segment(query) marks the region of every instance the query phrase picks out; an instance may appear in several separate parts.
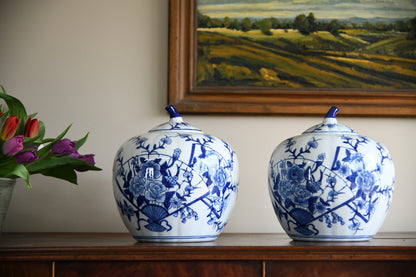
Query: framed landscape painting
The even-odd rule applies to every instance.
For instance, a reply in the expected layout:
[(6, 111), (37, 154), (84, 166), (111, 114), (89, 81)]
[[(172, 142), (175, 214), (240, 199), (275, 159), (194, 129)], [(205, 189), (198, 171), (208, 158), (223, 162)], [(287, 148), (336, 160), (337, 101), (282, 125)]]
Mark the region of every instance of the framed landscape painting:
[(182, 113), (272, 114), (285, 115), (322, 115), (333, 105), (339, 106), (343, 115), (364, 116), (416, 117), (416, 3), (412, 0), (361, 1), (315, 0), (308, 1), (288, 0), (170, 0), (169, 54), (169, 101)]

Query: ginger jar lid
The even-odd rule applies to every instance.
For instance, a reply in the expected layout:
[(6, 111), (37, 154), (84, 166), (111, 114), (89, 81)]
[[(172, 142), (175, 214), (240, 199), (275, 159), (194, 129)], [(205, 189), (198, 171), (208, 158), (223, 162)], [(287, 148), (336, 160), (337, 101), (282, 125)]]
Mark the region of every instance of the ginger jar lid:
[(172, 104), (165, 107), (165, 108), (168, 112), (170, 116), (170, 120), (167, 122), (159, 125), (148, 131), (151, 132), (158, 132), (162, 131), (163, 132), (167, 131), (186, 132), (202, 133), (203, 132), (199, 129), (183, 121), (182, 117)]
[(319, 133), (326, 134), (357, 134), (354, 130), (344, 125), (340, 124), (337, 123), (337, 121), (336, 116), (339, 111), (339, 108), (333, 105), (327, 113), (322, 123), (314, 126), (308, 129), (301, 134), (315, 134)]

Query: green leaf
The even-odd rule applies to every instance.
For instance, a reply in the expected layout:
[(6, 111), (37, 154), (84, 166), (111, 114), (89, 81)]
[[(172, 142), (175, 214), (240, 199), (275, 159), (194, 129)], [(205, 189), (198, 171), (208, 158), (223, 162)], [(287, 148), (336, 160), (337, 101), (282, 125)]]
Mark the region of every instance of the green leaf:
[(3, 165), (0, 166), (0, 176), (5, 177), (12, 177), (8, 175), (11, 173), (9, 172), (13, 171), (13, 170), (17, 165), (17, 164), (15, 161), (14, 163), (10, 163)]
[(0, 98), (3, 98), (7, 105), (10, 113), (10, 115), (16, 115), (19, 119), (23, 119), (24, 122), (27, 118), (27, 114), (26, 110), (24, 106), (20, 100), (14, 97), (7, 94), (6, 94), (5, 90), (3, 86), (1, 86), (3, 92), (0, 93)]
[(45, 170), (41, 173), (43, 175), (60, 179), (65, 180), (74, 184), (77, 184), (77, 175), (74, 169), (65, 167), (55, 167), (57, 168), (53, 168)]
[(29, 117), (33, 118), (31, 119), (35, 118), (38, 113), (34, 113), (27, 116)]
[(39, 161), (39, 160), (31, 164), (27, 164), (26, 166), (30, 174), (35, 174), (40, 173), (42, 174), (53, 168), (68, 168), (85, 171), (86, 170), (93, 170), (97, 171), (102, 169), (96, 167), (85, 161), (77, 159), (72, 157), (66, 156), (61, 157), (52, 155), (47, 155), (43, 160)]
[(59, 157), (51, 155), (45, 157), (41, 162), (37, 161), (32, 164), (28, 164), (27, 168), (30, 174), (42, 174), (46, 176), (52, 177), (65, 180), (75, 184), (77, 184), (77, 175), (75, 170), (82, 171), (92, 170), (97, 171), (101, 170), (100, 168), (96, 167), (85, 161), (74, 158), (69, 156)]
[(1, 117), (0, 116), (1, 122), (0, 129), (9, 115), (9, 111), (3, 111), (3, 113)]
[(87, 133), (83, 138), (77, 141), (75, 147), (77, 150), (87, 141), (89, 133)]
[(27, 185), (30, 189), (32, 188), (30, 182), (30, 175), (28, 171), (24, 165), (15, 162), (2, 166), (0, 169), (0, 176), (8, 178), (13, 178), (18, 177), (22, 178), (26, 181)]
[(38, 152), (38, 156), (41, 157), (42, 157), (50, 152), (54, 143), (62, 139), (66, 134), (69, 130), (71, 128), (72, 124), (70, 124), (59, 136), (54, 139), (50, 141), (50, 143), (46, 145), (39, 150)]

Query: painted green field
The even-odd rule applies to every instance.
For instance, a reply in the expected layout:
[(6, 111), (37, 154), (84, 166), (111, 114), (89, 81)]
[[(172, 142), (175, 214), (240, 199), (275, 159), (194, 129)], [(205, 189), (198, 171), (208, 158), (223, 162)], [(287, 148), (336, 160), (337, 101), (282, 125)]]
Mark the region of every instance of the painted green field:
[(199, 86), (248, 86), (294, 88), (349, 88), (372, 89), (403, 89), (416, 88), (416, 40), (406, 40), (406, 34), (390, 33), (378, 38), (377, 34), (361, 32), (354, 30), (344, 30), (338, 37), (326, 32), (318, 32), (305, 36), (294, 30), (272, 30), (272, 36), (266, 35), (256, 30), (244, 32), (219, 28), (217, 29), (198, 29), (197, 82)]

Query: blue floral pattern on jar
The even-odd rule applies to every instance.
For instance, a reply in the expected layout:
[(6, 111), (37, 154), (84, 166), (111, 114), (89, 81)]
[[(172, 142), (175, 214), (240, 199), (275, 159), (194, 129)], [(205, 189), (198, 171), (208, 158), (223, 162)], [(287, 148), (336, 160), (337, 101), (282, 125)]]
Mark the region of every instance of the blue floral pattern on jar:
[(319, 240), (363, 240), (371, 238), (380, 226), (391, 204), (394, 184), (394, 168), (391, 156), (386, 148), (374, 140), (358, 135), (349, 128), (335, 124), (331, 121), (327, 124), (321, 124), (306, 131), (303, 135), (291, 138), (285, 141), (277, 147), (272, 156), (269, 167), (269, 190), (275, 212), (285, 231), (294, 239)]
[[(193, 222), (209, 225), (215, 235), (219, 234), (225, 226), (237, 192), (238, 178), (235, 173), (238, 163), (234, 152), (226, 142), (211, 136), (174, 131), (170, 133), (162, 132), (156, 135), (152, 134), (152, 139), (146, 136), (135, 137), (131, 139), (121, 147), (115, 158), (113, 179), (117, 193), (121, 193), (122, 197), (116, 198), (121, 215), (127, 219), (138, 231), (145, 230), (152, 232), (170, 234), (178, 219), (183, 225)], [(223, 152), (219, 152), (215, 149), (219, 144)], [(181, 236), (173, 235), (165, 237), (179, 238)], [(176, 130), (176, 125), (172, 123), (172, 130)], [(172, 145), (181, 145), (182, 149)], [(202, 208), (205, 214), (200, 214)], [(140, 240), (141, 235), (135, 237)], [(196, 233), (194, 238), (199, 239)]]

